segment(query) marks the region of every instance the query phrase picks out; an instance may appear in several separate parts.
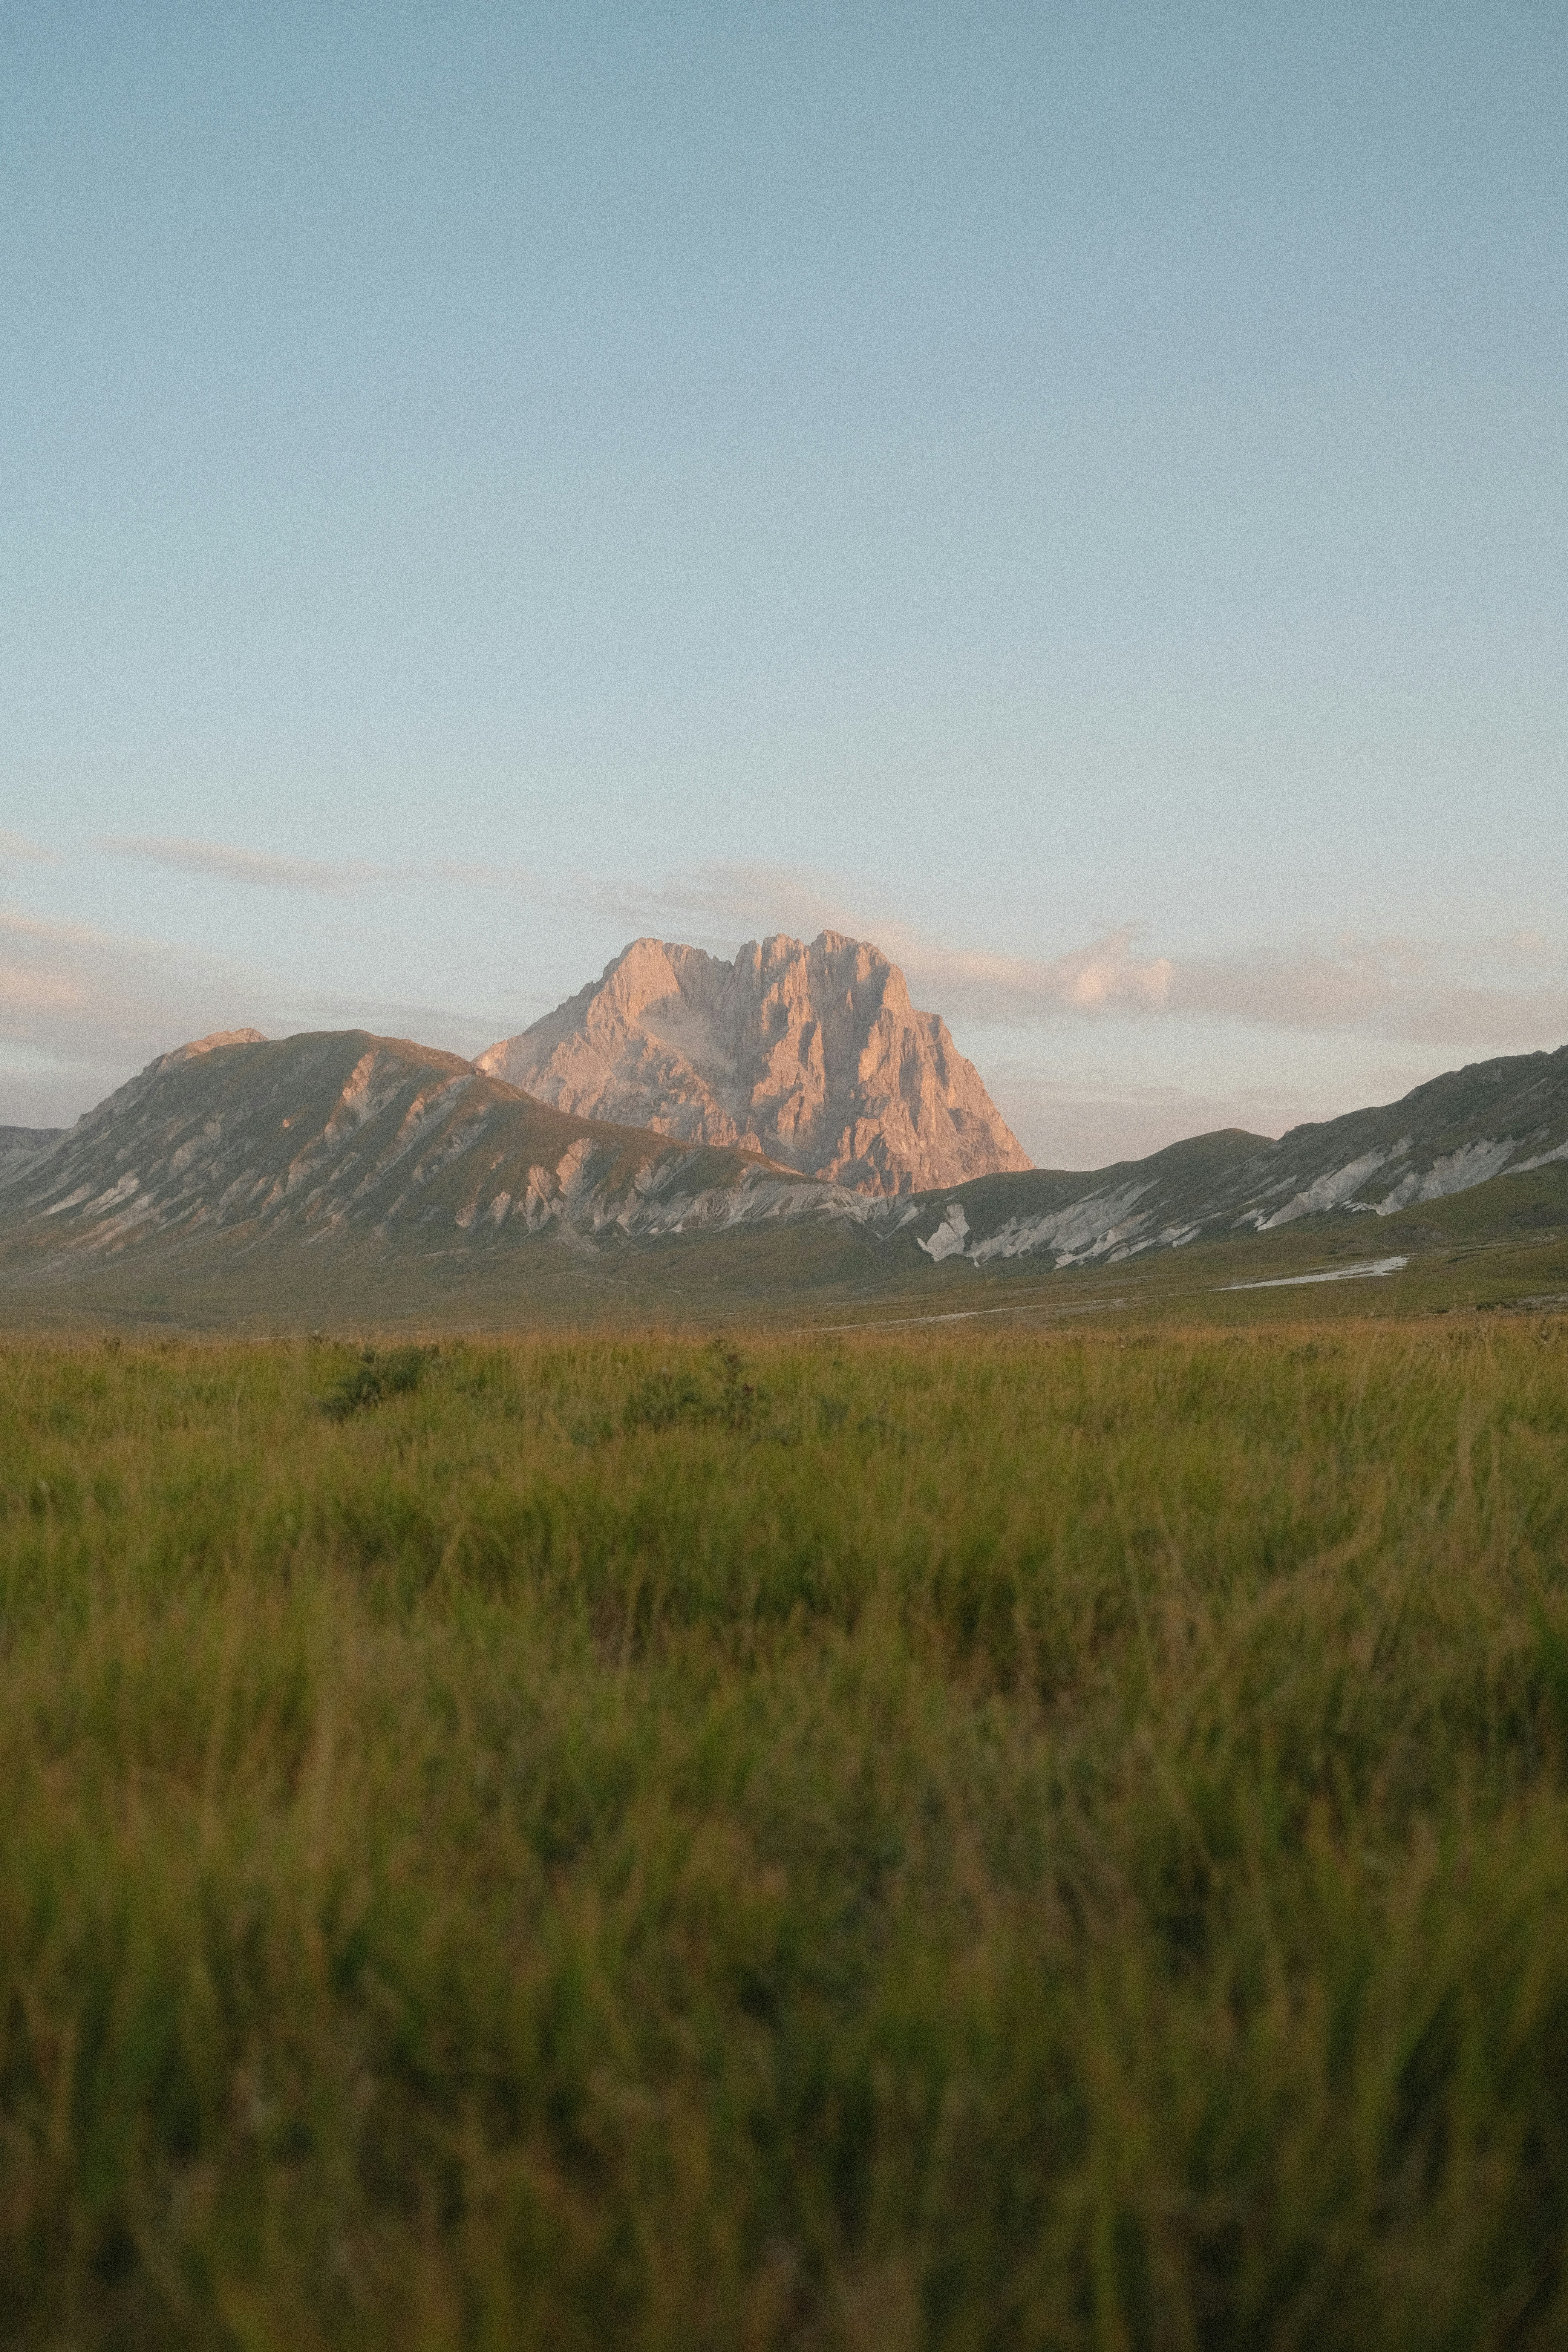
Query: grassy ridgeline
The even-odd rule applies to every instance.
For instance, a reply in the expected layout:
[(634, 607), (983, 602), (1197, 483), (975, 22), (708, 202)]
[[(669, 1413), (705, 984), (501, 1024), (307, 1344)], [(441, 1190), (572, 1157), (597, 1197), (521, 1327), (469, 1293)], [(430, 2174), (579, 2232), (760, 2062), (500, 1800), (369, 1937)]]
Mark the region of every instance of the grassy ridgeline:
[(1547, 2346), (1568, 2328), (1568, 1324), (706, 1347), (593, 1340), (361, 1355), (339, 1347), (14, 1347), (0, 1354), (0, 2273), (7, 2342), (31, 2347), (405, 2347)]

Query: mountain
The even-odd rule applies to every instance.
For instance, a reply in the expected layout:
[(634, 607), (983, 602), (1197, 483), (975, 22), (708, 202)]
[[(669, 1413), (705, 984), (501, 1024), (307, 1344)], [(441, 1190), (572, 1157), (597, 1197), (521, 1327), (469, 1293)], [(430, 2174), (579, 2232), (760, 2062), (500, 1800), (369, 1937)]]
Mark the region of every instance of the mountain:
[(934, 1230), (917, 1238), (932, 1261), (959, 1256), (975, 1264), (1044, 1255), (1054, 1266), (1120, 1262), (1148, 1252), (1233, 1234), (1268, 1234), (1308, 1221), (1387, 1218), (1467, 1191), (1504, 1174), (1517, 1177), (1568, 1159), (1568, 1052), (1567, 1048), (1477, 1064), (1426, 1082), (1393, 1105), (1354, 1111), (1332, 1121), (1300, 1126), (1273, 1143), (1233, 1129), (1178, 1145), (1149, 1159), (1084, 1175), (1040, 1171), (957, 1187)]
[(1519, 1242), (1521, 1296), (1552, 1276), (1537, 1243), (1568, 1232), (1568, 1049), (1477, 1065), (1436, 1079), (1400, 1100), (1269, 1139), (1227, 1129), (1100, 1171), (1005, 1171), (915, 1194), (868, 1194), (739, 1150), (563, 1112), (456, 1055), (356, 1030), (268, 1041), (248, 1030), (204, 1039), (162, 1057), (65, 1132), (0, 1163), (0, 1284), (12, 1313), (288, 1317), (427, 1315), (470, 1325), (536, 1315), (796, 1313), (811, 1300), (926, 1302), (962, 1314), (966, 1297), (1017, 1294), (1016, 1280), (1142, 1265), (1202, 1264), (1198, 1289), (1300, 1279), (1327, 1255), (1350, 1274), (1428, 1254), (1438, 1295), (1457, 1243), (1488, 1255), (1485, 1281), (1496, 1284), (1500, 1242)]
[(154, 1244), (242, 1251), (282, 1244), (318, 1251), (333, 1241), (452, 1251), (552, 1234), (577, 1239), (606, 1230), (641, 1237), (826, 1210), (854, 1217), (873, 1205), (731, 1149), (700, 1146), (560, 1112), (455, 1055), (360, 1031), (303, 1034), (275, 1043), (251, 1031), (216, 1034), (163, 1056), (46, 1149), (0, 1171), (0, 1277), (68, 1270)]
[(684, 1140), (752, 1150), (797, 1171), (869, 1194), (905, 1195), (1031, 1164), (940, 1017), (913, 1009), (902, 973), (874, 946), (826, 930), (808, 945), (782, 934), (744, 946), (731, 962), (695, 949), (644, 938), (634, 942), (592, 983), (548, 1015), (480, 1055), (478, 1067), (575, 1115), (647, 1127)]

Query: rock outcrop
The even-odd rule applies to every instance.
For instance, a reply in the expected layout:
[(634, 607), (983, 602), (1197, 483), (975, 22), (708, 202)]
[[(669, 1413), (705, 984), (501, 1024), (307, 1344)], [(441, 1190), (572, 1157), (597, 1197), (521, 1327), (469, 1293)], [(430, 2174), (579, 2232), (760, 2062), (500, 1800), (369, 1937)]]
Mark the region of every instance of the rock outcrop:
[(635, 941), (592, 983), (544, 1018), (480, 1055), (478, 1067), (576, 1116), (647, 1127), (685, 1141), (753, 1150), (780, 1164), (862, 1192), (896, 1196), (1032, 1165), (940, 1017), (913, 1009), (902, 973), (874, 945), (825, 931), (808, 945), (781, 934), (743, 947), (731, 963), (696, 949), (646, 938)]

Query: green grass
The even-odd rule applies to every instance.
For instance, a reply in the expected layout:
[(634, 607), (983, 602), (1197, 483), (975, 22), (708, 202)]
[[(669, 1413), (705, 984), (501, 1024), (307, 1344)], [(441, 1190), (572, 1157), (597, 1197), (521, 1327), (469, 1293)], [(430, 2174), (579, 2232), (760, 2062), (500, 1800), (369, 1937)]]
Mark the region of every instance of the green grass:
[(1558, 2347), (1568, 2321), (1568, 1322), (1516, 1318), (1200, 1331), (444, 1343), (430, 1348), (13, 1342), (0, 1357), (0, 2327), (17, 2347)]

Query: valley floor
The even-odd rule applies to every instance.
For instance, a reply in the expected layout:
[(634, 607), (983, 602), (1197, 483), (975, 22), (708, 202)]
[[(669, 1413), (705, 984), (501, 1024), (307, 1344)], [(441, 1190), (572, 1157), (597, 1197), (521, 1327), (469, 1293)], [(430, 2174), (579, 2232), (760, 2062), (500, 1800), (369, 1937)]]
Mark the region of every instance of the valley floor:
[(14, 1339), (0, 1349), (0, 2251), (8, 2344), (293, 2352), (510, 2347), (1066, 2347), (1560, 2346), (1568, 2320), (1568, 1318), (1552, 1314), (1356, 1320), (1357, 1284), (1271, 1294), (1268, 1324), (625, 1336), (393, 1344)]

